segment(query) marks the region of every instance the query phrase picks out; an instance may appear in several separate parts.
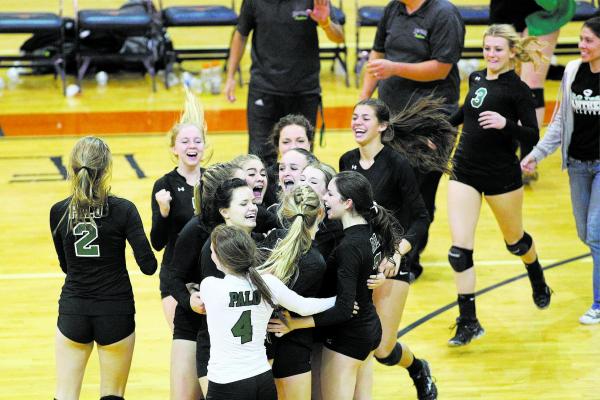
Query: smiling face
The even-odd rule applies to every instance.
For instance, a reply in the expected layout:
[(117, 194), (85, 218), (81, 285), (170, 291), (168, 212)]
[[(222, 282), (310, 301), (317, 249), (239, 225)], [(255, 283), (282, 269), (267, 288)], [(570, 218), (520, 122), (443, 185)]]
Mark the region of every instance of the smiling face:
[(245, 180), (249, 188), (253, 191), (255, 204), (262, 204), (267, 185), (267, 175), (266, 170), (263, 164), (260, 160), (251, 159), (242, 165), (242, 168), (245, 172)]
[(307, 135), (305, 128), (301, 126), (297, 125), (288, 125), (281, 129), (279, 139), (278, 148), (279, 152), (282, 156), (287, 153), (290, 149), (297, 148), (302, 148), (310, 152), (310, 142)]
[(350, 207), (352, 202), (350, 199), (344, 200), (339, 192), (335, 182), (337, 182), (335, 178), (330, 181), (328, 186), (327, 191), (323, 197), (324, 204), (326, 208), (328, 218), (332, 220), (341, 219), (343, 215), (347, 212)]
[(375, 110), (369, 105), (358, 105), (354, 108), (351, 124), (351, 128), (353, 132), (355, 141), (360, 147), (368, 144), (375, 140), (381, 141), (381, 133), (387, 129), (388, 124), (379, 122), (375, 114)]
[(184, 166), (193, 168), (198, 166), (203, 156), (205, 146), (203, 138), (201, 133), (196, 126), (191, 125), (187, 125), (181, 128), (175, 140), (174, 146), (172, 147), (172, 151), (177, 157), (179, 161), (179, 166)]
[(325, 174), (320, 170), (311, 166), (306, 166), (299, 177), (299, 181), (303, 184), (311, 186), (320, 199), (324, 199), (323, 198), (327, 191), (326, 180)]
[(292, 150), (284, 154), (279, 164), (279, 183), (284, 192), (288, 192), (292, 190), (296, 183), (298, 183), (301, 174), (303, 170), (307, 165), (308, 161), (304, 155)]
[(502, 37), (486, 36), (484, 39), (483, 52), (484, 60), (485, 58), (488, 73), (498, 75), (507, 71), (511, 68), (513, 59), (514, 59), (515, 55), (514, 51), (510, 49), (508, 40)]
[(578, 45), (581, 54), (582, 62), (598, 63), (600, 60), (600, 38), (588, 27), (584, 26), (581, 31), (580, 35), (580, 39)]
[(254, 203), (254, 196), (253, 192), (248, 186), (235, 188), (231, 197), (231, 201), (228, 208), (224, 208), (219, 210), (227, 226), (236, 226), (250, 232), (256, 225), (257, 207)]

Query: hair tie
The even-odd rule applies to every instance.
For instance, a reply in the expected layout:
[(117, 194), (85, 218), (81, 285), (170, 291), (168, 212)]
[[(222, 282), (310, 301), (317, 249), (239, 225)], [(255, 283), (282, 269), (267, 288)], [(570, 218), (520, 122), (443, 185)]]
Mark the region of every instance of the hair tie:
[(370, 210), (371, 210), (376, 214), (378, 213), (378, 209), (377, 204), (374, 200), (373, 202), (373, 204), (370, 208)]
[(84, 169), (85, 170), (90, 174), (94, 173), (93, 172), (93, 169), (89, 167), (85, 166), (81, 166), (80, 169), (80, 170)]
[(299, 213), (294, 215), (293, 214), (292, 219), (294, 219), (299, 216), (302, 217), (303, 221), (307, 220), (306, 219), (306, 215), (302, 213)]

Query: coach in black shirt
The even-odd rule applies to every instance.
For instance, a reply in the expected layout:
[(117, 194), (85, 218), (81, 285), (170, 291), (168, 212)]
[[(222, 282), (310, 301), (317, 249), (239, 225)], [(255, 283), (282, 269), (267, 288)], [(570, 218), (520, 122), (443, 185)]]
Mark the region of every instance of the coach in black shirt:
[(319, 77), (320, 67), (317, 25), (323, 29), (330, 40), (339, 43), (344, 41), (343, 31), (338, 23), (330, 18), (330, 0), (245, 0), (242, 4), (237, 29), (233, 36), (228, 64), (226, 95), (229, 101), (235, 101), (235, 83), (234, 76), (243, 54), (249, 33), (253, 31), (251, 56), (252, 62), (247, 107), (247, 119), (250, 138), (249, 143), (249, 152), (258, 155), (270, 165), (276, 162), (276, 150), (270, 140), (270, 134), (273, 126), (283, 116), (293, 113), (304, 115), (314, 126), (320, 98), (320, 88)]

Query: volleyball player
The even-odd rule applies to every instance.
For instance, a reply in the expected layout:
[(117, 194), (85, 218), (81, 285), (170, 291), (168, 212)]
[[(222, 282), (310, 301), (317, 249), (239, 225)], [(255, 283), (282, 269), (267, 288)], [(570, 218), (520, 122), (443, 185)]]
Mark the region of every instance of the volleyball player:
[[(298, 114), (290, 114), (281, 118), (274, 126), (271, 135), (271, 140), (277, 151), (277, 157), (278, 161), (288, 150), (295, 148), (301, 148), (311, 152), (314, 135), (314, 127), (306, 117)], [(267, 171), (270, 184), (265, 195), (265, 204), (267, 207), (277, 202), (278, 184), (278, 163), (275, 163), (268, 167)]]
[(190, 399), (195, 400), (200, 396), (196, 363), (197, 339), (198, 331), (206, 325), (205, 317), (193, 312), (190, 305), (190, 297), (189, 284), (200, 283), (201, 278), (200, 259), (201, 249), (210, 234), (212, 224), (210, 202), (204, 201), (205, 198), (211, 198), (219, 183), (236, 175), (244, 177), (243, 171), (230, 163), (214, 164), (204, 172), (201, 180), (202, 184), (196, 186), (194, 198), (196, 215), (189, 220), (182, 229), (177, 238), (174, 248), (171, 264), (173, 271), (170, 284), (171, 293), (178, 303), (175, 311), (172, 349), (171, 354), (171, 398), (176, 399)]
[(520, 61), (532, 61), (539, 52), (529, 46), (538, 40), (532, 37), (521, 39), (512, 26), (499, 24), (490, 26), (484, 34), (483, 51), (486, 69), (473, 72), (469, 78), (469, 91), (463, 106), (451, 119), (454, 124), (464, 123), (462, 134), (453, 159), (454, 174), (448, 185), (448, 211), (452, 242), (448, 255), (448, 260), (454, 271), (458, 296), (459, 314), (456, 324), (456, 334), (447, 342), (451, 346), (462, 346), (483, 335), (484, 331), (476, 316), (475, 289), (475, 272), (473, 258), (475, 232), (483, 196), (492, 210), (500, 228), (508, 251), (521, 258), (527, 270), (533, 292), (533, 301), (539, 309), (548, 308), (552, 294), (545, 280), (532, 237), (524, 231), (522, 218), (523, 186), (519, 161), (515, 153), (517, 142), (535, 144), (539, 138), (539, 134), (531, 89), (514, 73), (514, 65)]
[[(270, 233), (265, 242), (275, 243), (267, 260), (259, 267), (259, 271), (272, 274), (278, 278), (297, 294), (306, 297), (315, 297), (319, 294), (326, 268), (325, 260), (320, 253), (314, 240), (320, 223), (325, 215), (324, 208), (318, 195), (309, 185), (300, 185), (284, 196), (279, 209), (280, 220), (287, 229), (279, 229)], [(280, 337), (270, 336), (270, 341), (267, 345), (267, 356), (273, 360), (272, 368), (280, 400), (311, 400), (311, 356), (313, 344), (313, 329), (300, 329)]]
[(103, 140), (93, 137), (84, 137), (76, 143), (70, 155), (69, 176), (71, 184), (71, 196), (53, 205), (50, 211), (50, 228), (61, 268), (66, 275), (59, 302), (59, 312), (55, 340), (57, 381), (55, 399), (61, 400), (78, 399), (87, 362), (95, 343), (97, 343), (101, 377), (100, 394), (102, 400), (123, 400), (135, 344), (135, 310), (133, 293), (125, 262), (125, 240), (132, 247), (136, 261), (143, 273), (149, 275), (156, 271), (157, 263), (144, 232), (142, 222), (135, 205), (128, 200), (111, 195), (109, 185), (112, 161), (110, 150)]
[(218, 269), (225, 274), (224, 278), (207, 277), (202, 282), (197, 296), (202, 300), (206, 311), (209, 332), (211, 339), (210, 360), (208, 366), (208, 377), (209, 381), (207, 399), (214, 400), (273, 400), (278, 398), (270, 366), (267, 360), (264, 346), (267, 324), (276, 304), (303, 315), (308, 315), (326, 310), (335, 303), (335, 298), (320, 299), (304, 298), (289, 289), (275, 276), (268, 274), (261, 276), (256, 270), (257, 263), (256, 244), (244, 230), (233, 226), (219, 225), (211, 234), (212, 258)]
[(268, 211), (264, 203), (265, 195), (269, 186), (269, 181), (267, 175), (267, 170), (261, 159), (257, 156), (252, 154), (247, 155), (241, 155), (232, 160), (232, 163), (238, 166), (245, 172), (245, 179), (247, 184), (253, 192), (254, 196), (254, 203), (258, 206), (257, 217), (257, 225), (254, 232), (267, 234), (270, 230), (278, 227), (276, 213)]
[(151, 204), (152, 212), (152, 226), (150, 234), (151, 245), (158, 251), (164, 249), (160, 272), (160, 289), (164, 314), (168, 324), (173, 332), (173, 320), (177, 302), (169, 292), (168, 286), (170, 262), (172, 258), (175, 242), (180, 231), (194, 214), (193, 195), (194, 187), (200, 180), (202, 172), (200, 165), (203, 158), (206, 144), (206, 136), (203, 109), (193, 93), (186, 89), (186, 101), (183, 114), (178, 122), (171, 129), (168, 134), (171, 152), (177, 160), (177, 167), (156, 181), (153, 188)]
[(436, 399), (437, 389), (430, 375), (428, 363), (424, 360), (417, 359), (406, 345), (397, 342), (397, 333), (409, 290), (410, 271), (414, 264), (414, 258), (420, 242), (425, 237), (429, 224), (429, 216), (419, 192), (416, 180), (408, 158), (413, 160), (412, 164), (427, 166), (425, 170), (445, 170), (455, 134), (440, 109), (439, 100), (423, 98), (397, 115), (391, 116), (388, 107), (379, 99), (362, 100), (355, 106), (351, 126), (358, 148), (345, 153), (340, 159), (340, 171), (351, 170), (363, 174), (372, 185), (375, 201), (391, 211), (405, 231), (397, 250), (397, 257), (400, 270), (374, 292), (374, 301), (382, 324), (383, 334), (381, 342), (375, 353), (376, 361), (388, 366), (398, 365), (407, 369), (416, 387), (419, 399)]

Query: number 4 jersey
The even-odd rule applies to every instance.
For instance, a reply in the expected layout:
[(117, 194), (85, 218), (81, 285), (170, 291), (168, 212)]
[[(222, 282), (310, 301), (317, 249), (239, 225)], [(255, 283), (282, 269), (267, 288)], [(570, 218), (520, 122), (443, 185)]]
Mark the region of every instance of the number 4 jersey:
[(50, 210), (50, 226), (56, 251), (58, 256), (61, 268), (66, 275), (59, 302), (59, 313), (83, 315), (131, 314), (135, 312), (132, 288), (126, 267), (125, 256), (125, 241), (130, 243), (137, 263), (144, 274), (151, 275), (156, 271), (157, 262), (145, 234), (140, 216), (134, 204), (127, 200), (110, 195), (103, 210), (95, 210), (93, 221), (77, 223), (70, 229), (66, 213), (70, 198), (57, 203)]
[[(273, 311), (272, 307), (262, 300), (259, 292), (251, 285), (246, 277), (227, 275), (222, 279), (207, 276), (201, 283), (200, 294), (205, 305), (211, 346), (207, 378), (213, 383), (226, 384), (255, 376), (267, 371), (271, 368), (268, 362), (264, 343), (266, 335), (267, 325)], [(273, 302), (289, 310), (305, 316), (321, 312), (335, 305), (335, 297), (320, 299), (302, 297), (285, 286), (279, 279), (272, 275), (261, 275), (272, 293)]]

